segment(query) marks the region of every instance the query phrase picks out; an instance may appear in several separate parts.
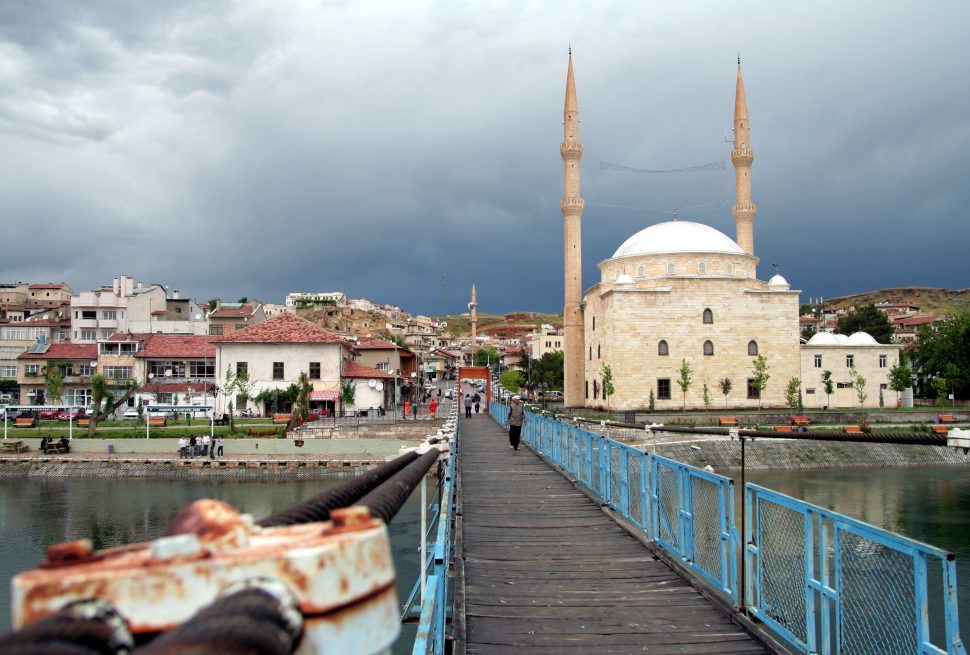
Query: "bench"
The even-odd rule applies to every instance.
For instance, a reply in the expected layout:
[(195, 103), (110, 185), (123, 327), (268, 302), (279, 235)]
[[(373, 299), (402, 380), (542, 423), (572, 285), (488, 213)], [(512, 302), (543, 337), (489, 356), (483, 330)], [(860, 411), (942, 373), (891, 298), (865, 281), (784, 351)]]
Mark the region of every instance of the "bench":
[(933, 433), (944, 434), (948, 434), (949, 428), (944, 425), (931, 425), (930, 428)]
[(69, 448), (66, 446), (61, 446), (55, 442), (51, 442), (46, 448), (43, 452), (46, 454), (64, 454), (69, 452)]
[(31, 417), (25, 417), (21, 418), (15, 418), (15, 427), (20, 428), (27, 428), (34, 427), (35, 423), (35, 419)]
[(792, 421), (793, 425), (800, 426), (807, 426), (811, 425), (811, 420), (806, 416), (793, 416)]
[(272, 424), (288, 424), (291, 418), (291, 414), (287, 413), (283, 414), (274, 414), (272, 418)]
[(91, 419), (85, 418), (81, 418), (77, 420), (77, 425), (80, 427), (86, 427), (90, 425), (91, 421)]
[(737, 418), (733, 417), (721, 417), (717, 420), (719, 421), (719, 425), (724, 426), (737, 426), (738, 422)]
[(24, 451), (29, 450), (29, 446), (28, 446), (19, 440), (14, 441), (12, 440), (6, 440), (2, 442), (2, 452), (14, 452), (19, 453)]
[(844, 432), (854, 434), (861, 434), (863, 433), (859, 425), (848, 425), (844, 427)]
[(938, 417), (939, 423), (943, 424), (950, 423), (955, 423), (957, 420), (954, 415), (939, 415)]
[(167, 425), (167, 417), (149, 417), (148, 422), (149, 426), (161, 426), (163, 427)]
[(792, 433), (793, 429), (791, 425), (780, 425), (774, 427), (774, 431), (784, 433)]

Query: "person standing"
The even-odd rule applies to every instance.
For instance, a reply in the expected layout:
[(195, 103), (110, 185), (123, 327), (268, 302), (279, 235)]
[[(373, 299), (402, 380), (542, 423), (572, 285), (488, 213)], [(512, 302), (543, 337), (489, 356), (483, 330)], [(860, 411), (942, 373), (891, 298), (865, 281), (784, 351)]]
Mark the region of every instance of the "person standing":
[(512, 397), (512, 401), (509, 412), (508, 418), (510, 447), (514, 450), (518, 451), (522, 427), (525, 421), (524, 405), (520, 396), (516, 394)]
[(438, 406), (437, 400), (434, 398), (432, 398), (429, 405), (429, 411), (432, 419), (436, 419), (436, 413)]
[(480, 411), (480, 407), (481, 399), (480, 395), (476, 392), (472, 398), (474, 405), (475, 412), (477, 415)]
[(471, 395), (466, 393), (464, 398), (465, 416), (467, 418), (471, 418), (472, 400)]
[(185, 436), (180, 437), (178, 442), (179, 452), (179, 458), (182, 459), (186, 458), (187, 452), (188, 441)]
[(214, 436), (211, 439), (209, 447), (209, 456), (210, 460), (215, 459), (216, 449), (218, 438)]
[(224, 439), (223, 435), (216, 438), (218, 448), (218, 452), (217, 454), (220, 458), (224, 456)]

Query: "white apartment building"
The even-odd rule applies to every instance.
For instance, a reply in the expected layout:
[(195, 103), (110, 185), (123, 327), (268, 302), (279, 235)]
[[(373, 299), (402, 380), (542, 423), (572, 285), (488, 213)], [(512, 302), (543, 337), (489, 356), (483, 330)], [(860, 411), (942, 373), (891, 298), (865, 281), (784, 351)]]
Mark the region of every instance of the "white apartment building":
[(339, 306), (343, 306), (347, 305), (347, 296), (342, 292), (336, 291), (334, 292), (294, 292), (288, 293), (285, 299), (285, 305), (291, 307), (297, 306), (301, 300), (311, 302), (333, 301)]

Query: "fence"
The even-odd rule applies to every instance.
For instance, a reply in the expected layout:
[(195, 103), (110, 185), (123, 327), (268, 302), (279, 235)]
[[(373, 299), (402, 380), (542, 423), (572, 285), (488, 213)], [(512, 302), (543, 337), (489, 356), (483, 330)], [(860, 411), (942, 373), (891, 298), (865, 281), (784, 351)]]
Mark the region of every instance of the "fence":
[[(959, 635), (954, 555), (941, 550), (750, 483), (745, 490), (746, 527), (742, 594), (748, 610), (798, 652), (847, 655), (917, 654), (967, 655)], [(523, 431), (524, 441), (643, 531), (654, 544), (671, 554), (735, 605), (739, 605), (737, 558), (741, 544), (735, 522), (733, 480), (657, 455), (650, 455), (577, 426), (529, 413)], [(508, 408), (495, 402), (489, 410), (496, 420), (504, 422)]]

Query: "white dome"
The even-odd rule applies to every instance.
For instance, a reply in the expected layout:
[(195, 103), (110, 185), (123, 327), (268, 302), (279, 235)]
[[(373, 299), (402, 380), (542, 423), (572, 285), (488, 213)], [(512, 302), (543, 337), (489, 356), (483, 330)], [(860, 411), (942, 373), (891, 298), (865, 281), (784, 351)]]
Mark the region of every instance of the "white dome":
[(613, 258), (660, 253), (681, 253), (710, 252), (745, 255), (744, 251), (730, 238), (710, 226), (688, 221), (669, 221), (650, 226), (628, 238), (614, 253)]
[(769, 287), (783, 287), (787, 288), (790, 286), (786, 279), (779, 274), (775, 274), (768, 282)]
[(808, 340), (807, 344), (812, 345), (838, 345), (839, 342), (834, 334), (827, 332), (817, 332)]
[(847, 342), (850, 345), (878, 345), (878, 343), (872, 336), (865, 332), (859, 332), (855, 333), (848, 337)]
[(615, 284), (620, 285), (634, 284), (635, 281), (633, 277), (628, 274), (624, 273), (619, 275), (618, 275), (616, 279)]

